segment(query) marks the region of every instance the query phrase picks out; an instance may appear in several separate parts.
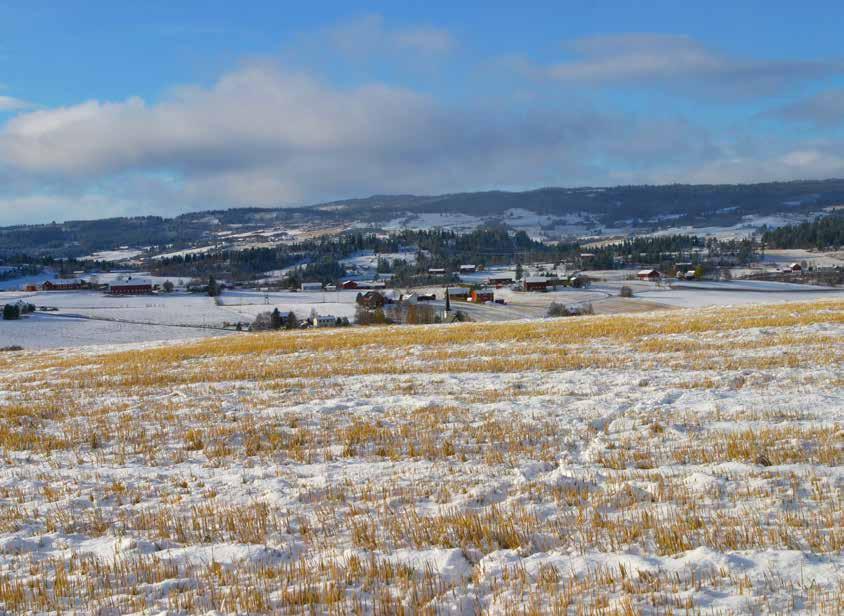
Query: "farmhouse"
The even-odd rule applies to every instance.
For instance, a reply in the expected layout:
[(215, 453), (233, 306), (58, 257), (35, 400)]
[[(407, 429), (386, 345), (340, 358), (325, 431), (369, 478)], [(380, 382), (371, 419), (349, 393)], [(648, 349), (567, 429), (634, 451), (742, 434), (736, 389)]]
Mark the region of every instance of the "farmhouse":
[(459, 269), (460, 273), (475, 273), (477, 270), (477, 266), (473, 264), (464, 264), (459, 266)]
[(493, 290), (489, 289), (483, 289), (479, 290), (471, 290), (471, 298), (473, 302), (477, 303), (481, 303), (490, 302), (494, 301), (494, 294)]
[(524, 291), (547, 291), (548, 280), (546, 277), (528, 277), (524, 279)]
[(431, 275), (444, 275), (446, 272), (445, 268), (429, 268), (428, 270), (428, 274)]
[(320, 291), (324, 288), (321, 282), (303, 282), (301, 285), (301, 291)]
[(656, 281), (660, 279), (660, 274), (657, 270), (653, 269), (644, 269), (646, 270), (641, 270), (637, 273), (637, 277), (642, 280)]
[(311, 323), (313, 327), (331, 327), (336, 326), (337, 322), (337, 317), (330, 315), (316, 315), (311, 319)]
[(795, 262), (796, 263), (792, 263), (788, 266), (788, 270), (792, 271), (793, 272), (802, 272), (802, 267), (799, 263)]
[(684, 277), (687, 280), (693, 280), (696, 278), (696, 274), (695, 270), (689, 270), (685, 272)]
[(498, 286), (503, 285), (507, 285), (512, 284), (514, 280), (512, 276), (508, 274), (493, 274), (495, 275), (490, 275), (487, 281), (489, 285)]
[(41, 286), (43, 291), (58, 291), (79, 290), (85, 288), (85, 282), (80, 279), (58, 279), (54, 280), (49, 280), (44, 282)]
[(375, 291), (368, 291), (365, 293), (359, 293), (356, 298), (356, 303), (368, 309), (375, 309), (383, 307), (387, 302), (387, 301), (384, 295)]
[(123, 281), (116, 281), (108, 284), (108, 293), (112, 295), (132, 295), (151, 294), (154, 289), (153, 284), (147, 280), (139, 279), (130, 279)]

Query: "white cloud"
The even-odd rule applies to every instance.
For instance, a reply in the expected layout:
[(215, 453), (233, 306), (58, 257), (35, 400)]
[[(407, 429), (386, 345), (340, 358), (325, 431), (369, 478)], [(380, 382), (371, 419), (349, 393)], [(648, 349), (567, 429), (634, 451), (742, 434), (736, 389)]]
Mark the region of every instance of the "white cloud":
[[(211, 88), (187, 87), (176, 90), (172, 96), (154, 105), (135, 97), (121, 102), (88, 101), (77, 105), (21, 113), (0, 128), (0, 165), (14, 175), (29, 178), (29, 186), (55, 186), (58, 194), (71, 189), (83, 194), (88, 186), (112, 195), (132, 179), (131, 186), (140, 186), (136, 196), (148, 209), (151, 185), (171, 211), (207, 207), (250, 205), (286, 205), (383, 191), (422, 192), (545, 182), (584, 174), (583, 149), (607, 134), (611, 121), (600, 114), (578, 113), (522, 118), (517, 115), (445, 108), (429, 98), (405, 89), (376, 84), (337, 89), (303, 73), (289, 73), (269, 64), (253, 64), (223, 76)], [(130, 197), (122, 194), (119, 202), (125, 204)]]
[(181, 87), (157, 103), (135, 98), (114, 102), (92, 100), (71, 106), (20, 112), (0, 126), (0, 223), (150, 213), (171, 215), (186, 211), (224, 207), (296, 205), (377, 193), (435, 193), (502, 188), (519, 189), (547, 185), (604, 185), (618, 182), (747, 181), (844, 175), (841, 144), (797, 143), (756, 144), (744, 135), (726, 138), (682, 118), (648, 118), (620, 112), (596, 112), (584, 107), (549, 111), (447, 106), (411, 90), (377, 83), (338, 88), (302, 72), (291, 72), (269, 63), (253, 63), (223, 75), (211, 87)]
[(16, 111), (24, 109), (31, 108), (32, 104), (20, 99), (8, 96), (0, 95), (0, 112), (11, 111)]
[(789, 121), (808, 124), (820, 128), (829, 128), (844, 125), (844, 89), (836, 89), (818, 93), (812, 96), (781, 107), (761, 115)]
[(527, 65), (522, 68), (533, 74), (565, 82), (589, 83), (594, 85), (658, 87), (667, 91), (704, 97), (733, 99), (769, 95), (800, 84), (844, 73), (844, 60), (793, 60), (761, 59), (726, 53), (710, 47), (688, 36), (657, 34), (623, 34), (581, 38), (570, 42), (567, 46), (574, 55), (572, 59), (548, 66)]
[(457, 47), (457, 40), (447, 29), (430, 26), (417, 26), (395, 27), (388, 26), (381, 15), (374, 14), (357, 18), (326, 29), (316, 36), (324, 37), (334, 46), (344, 53), (355, 55), (386, 54), (398, 52), (410, 52), (427, 56), (446, 55)]

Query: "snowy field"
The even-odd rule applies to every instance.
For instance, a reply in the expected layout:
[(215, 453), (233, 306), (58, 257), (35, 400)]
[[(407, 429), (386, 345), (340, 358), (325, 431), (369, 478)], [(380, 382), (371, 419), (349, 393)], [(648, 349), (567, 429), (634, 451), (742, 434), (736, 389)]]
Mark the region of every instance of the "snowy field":
[(109, 261), (115, 262), (119, 261), (130, 260), (143, 254), (144, 250), (124, 248), (115, 250), (100, 251), (84, 257), (81, 257), (80, 260)]
[(14, 322), (0, 321), (0, 347), (13, 346), (20, 346), (26, 349), (43, 349), (160, 341), (173, 341), (228, 334), (224, 331), (200, 328), (118, 322), (95, 319), (82, 319), (66, 316), (53, 316), (37, 313), (31, 316)]
[(354, 317), (356, 291), (330, 292), (276, 292), (228, 291), (219, 299), (200, 294), (179, 293), (118, 297), (95, 291), (69, 291), (65, 292), (0, 292), (0, 305), (21, 300), (35, 305), (59, 308), (56, 312), (37, 313), (17, 321), (0, 321), (0, 346), (20, 345), (28, 349), (98, 345), (122, 342), (144, 342), (158, 340), (175, 340), (225, 334), (224, 327), (239, 322), (249, 325), (259, 313), (278, 309), (283, 312), (293, 311), (300, 320), (308, 318), (313, 310), (319, 314), (350, 318)]
[(690, 307), (726, 306), (804, 301), (816, 299), (844, 299), (844, 289), (819, 286), (763, 281), (737, 280), (726, 282), (698, 281), (671, 281), (671, 288), (659, 287), (653, 283), (645, 282), (627, 283), (634, 289), (635, 297), (674, 307)]
[[(354, 319), (356, 291), (311, 292), (228, 290), (219, 298), (179, 292), (140, 296), (116, 297), (93, 291), (45, 292), (0, 291), (0, 304), (22, 301), (57, 308), (56, 312), (39, 313), (14, 322), (0, 322), (0, 346), (19, 345), (28, 349), (66, 347), (163, 340), (177, 340), (225, 334), (237, 323), (250, 324), (258, 314), (276, 309), (282, 312), (293, 312), (300, 320), (308, 318), (313, 311), (321, 315)], [(684, 308), (791, 302), (828, 298), (844, 298), (844, 290), (785, 283), (737, 280), (730, 282), (673, 282), (671, 287), (648, 282), (615, 279), (596, 283), (585, 289), (562, 288), (544, 293), (524, 293), (505, 288), (495, 290), (495, 297), (506, 301), (507, 305), (478, 305), (456, 301), (452, 305), (477, 321), (504, 321), (543, 318), (552, 302), (568, 305), (590, 302), (597, 314), (632, 312), (665, 308)], [(443, 309), (444, 287), (429, 287), (419, 291), (436, 294), (439, 299), (432, 306)], [(622, 286), (632, 287), (635, 297), (621, 301), (619, 295)], [(487, 277), (489, 272), (476, 275)]]
[(824, 213), (815, 212), (807, 214), (796, 214), (784, 213), (769, 215), (749, 215), (742, 217), (741, 222), (730, 226), (713, 226), (707, 227), (679, 226), (662, 229), (650, 235), (656, 236), (689, 235), (695, 235), (703, 237), (714, 237), (720, 240), (728, 240), (743, 239), (760, 233), (763, 227), (774, 228), (799, 224), (808, 220), (813, 220)]
[(839, 613), (844, 602), (844, 461), (844, 300), (527, 322), (249, 334), (173, 344), (0, 355), (0, 613), (176, 613), (441, 614)]

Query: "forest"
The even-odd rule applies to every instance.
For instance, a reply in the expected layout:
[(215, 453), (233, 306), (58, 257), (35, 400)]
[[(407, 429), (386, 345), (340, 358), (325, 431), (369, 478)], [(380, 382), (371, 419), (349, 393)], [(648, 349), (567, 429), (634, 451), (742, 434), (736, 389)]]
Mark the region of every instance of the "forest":
[(798, 248), (809, 249), (837, 249), (844, 245), (844, 214), (834, 214), (819, 218), (813, 221), (766, 230), (762, 236), (762, 240), (769, 248), (790, 249)]

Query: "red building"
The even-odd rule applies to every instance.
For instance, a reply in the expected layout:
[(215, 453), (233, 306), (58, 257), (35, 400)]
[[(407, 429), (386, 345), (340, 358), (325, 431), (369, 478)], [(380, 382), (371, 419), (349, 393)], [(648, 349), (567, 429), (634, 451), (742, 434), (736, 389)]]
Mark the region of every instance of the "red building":
[(472, 290), (471, 295), (472, 301), (476, 303), (484, 303), (488, 301), (494, 301), (494, 294), (492, 290), (483, 289), (485, 290)]
[(527, 277), (524, 281), (524, 291), (546, 291), (548, 284), (548, 278), (544, 277)]
[(646, 270), (642, 270), (638, 272), (637, 276), (640, 280), (644, 280), (655, 281), (659, 280), (661, 276), (657, 270), (653, 269), (648, 269)]
[(47, 291), (55, 291), (78, 290), (84, 288), (84, 281), (77, 279), (57, 279), (55, 280), (51, 280), (45, 281), (42, 285), (42, 290)]
[(109, 294), (116, 295), (134, 295), (151, 294), (154, 288), (151, 282), (139, 280), (129, 280), (127, 281), (121, 281), (110, 283), (108, 287)]
[(512, 276), (508, 275), (491, 275), (488, 279), (488, 284), (496, 286), (508, 285), (514, 283)]

